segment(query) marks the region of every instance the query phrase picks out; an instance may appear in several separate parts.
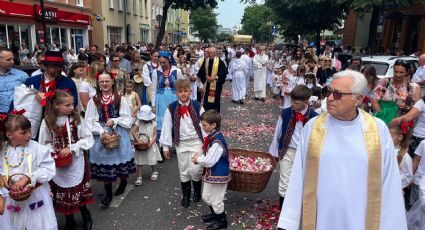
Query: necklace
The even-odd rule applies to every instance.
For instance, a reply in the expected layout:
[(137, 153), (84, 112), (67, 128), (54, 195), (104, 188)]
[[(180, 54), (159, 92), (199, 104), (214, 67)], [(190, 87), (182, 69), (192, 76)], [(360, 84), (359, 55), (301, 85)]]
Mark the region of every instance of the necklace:
[(8, 145), (7, 142), (3, 148), (4, 158), (5, 163), (10, 167), (13, 168), (18, 167), (22, 164), (25, 154), (25, 147), (22, 147), (22, 150), (19, 156), (19, 159), (17, 163), (15, 164), (11, 164), (9, 163), (8, 150)]
[(163, 71), (163, 75), (166, 79), (167, 78), (170, 76), (171, 68), (169, 68), (167, 73)]
[(101, 100), (102, 104), (109, 104), (112, 100), (112, 94), (110, 94), (106, 96), (102, 94), (101, 96)]

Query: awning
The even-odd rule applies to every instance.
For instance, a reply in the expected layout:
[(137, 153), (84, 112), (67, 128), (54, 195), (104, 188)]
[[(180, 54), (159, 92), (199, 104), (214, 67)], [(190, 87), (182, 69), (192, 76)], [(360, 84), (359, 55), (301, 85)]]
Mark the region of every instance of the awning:
[(30, 18), (34, 18), (35, 16), (34, 8), (32, 5), (20, 4), (21, 3), (8, 2), (0, 1), (0, 15), (6, 16), (17, 17)]

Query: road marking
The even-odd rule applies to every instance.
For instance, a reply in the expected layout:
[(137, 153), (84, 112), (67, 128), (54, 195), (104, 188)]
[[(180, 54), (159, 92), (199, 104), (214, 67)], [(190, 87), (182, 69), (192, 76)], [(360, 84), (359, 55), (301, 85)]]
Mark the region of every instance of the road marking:
[[(130, 191), (134, 189), (134, 185), (127, 185), (125, 192), (122, 195), (118, 196), (114, 196), (111, 202), (109, 207), (118, 208), (126, 197), (130, 192)], [(116, 189), (115, 187), (114, 191)]]

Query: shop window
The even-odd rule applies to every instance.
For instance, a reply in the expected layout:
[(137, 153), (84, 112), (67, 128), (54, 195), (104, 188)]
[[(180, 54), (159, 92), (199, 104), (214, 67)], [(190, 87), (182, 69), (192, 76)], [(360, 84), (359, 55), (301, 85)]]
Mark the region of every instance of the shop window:
[(0, 47), (8, 47), (7, 37), (6, 26), (7, 25), (0, 25)]
[(147, 29), (140, 29), (140, 37), (141, 41), (147, 43), (148, 41), (149, 34), (149, 30)]

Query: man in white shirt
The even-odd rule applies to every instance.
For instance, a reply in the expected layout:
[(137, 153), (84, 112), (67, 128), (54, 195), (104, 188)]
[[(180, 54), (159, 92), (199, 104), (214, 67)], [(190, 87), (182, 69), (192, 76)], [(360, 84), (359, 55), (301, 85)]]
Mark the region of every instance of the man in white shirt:
[(412, 82), (416, 83), (422, 87), (425, 86), (425, 53), (421, 55), (420, 55), (418, 59), (419, 65), (418, 69), (416, 71), (413, 76), (412, 81)]
[(259, 50), (259, 54), (255, 55), (253, 60), (254, 76), (254, 99), (258, 100), (265, 101), (266, 95), (266, 85), (267, 69), (266, 67), (269, 60), (268, 56), (265, 53), (264, 47), (261, 47), (257, 50)]
[(247, 68), (247, 72), (245, 74), (245, 81), (246, 89), (245, 93), (246, 93), (245, 97), (247, 96), (249, 84), (250, 78), (252, 75), (253, 62), (252, 60), (249, 56), (249, 49), (245, 49), (244, 53), (241, 57), (241, 59), (245, 64)]
[(310, 120), (302, 130), (287, 191), (277, 227), (288, 230), (327, 230), (331, 229), (358, 230), (370, 229), (379, 230), (407, 230), (407, 225), (400, 178), (394, 145), (388, 129), (384, 122), (357, 108), (362, 102), (367, 84), (365, 77), (360, 73), (351, 70), (347, 70), (335, 74), (328, 89), (327, 106), (328, 111)]

